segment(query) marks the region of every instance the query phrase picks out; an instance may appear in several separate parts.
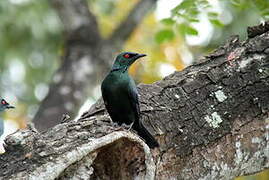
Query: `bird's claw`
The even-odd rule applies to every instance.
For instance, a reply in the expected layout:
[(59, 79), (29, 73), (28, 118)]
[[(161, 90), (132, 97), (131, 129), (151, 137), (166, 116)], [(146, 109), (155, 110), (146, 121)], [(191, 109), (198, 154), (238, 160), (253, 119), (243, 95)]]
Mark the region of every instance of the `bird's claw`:
[(129, 131), (130, 131), (133, 125), (133, 123), (132, 123), (129, 125), (128, 125), (124, 123), (123, 122), (122, 126)]
[(119, 127), (118, 123), (114, 122), (112, 122), (112, 126), (115, 127)]
[(125, 129), (118, 124), (119, 123), (113, 122), (112, 122), (112, 127), (117, 131), (123, 130)]

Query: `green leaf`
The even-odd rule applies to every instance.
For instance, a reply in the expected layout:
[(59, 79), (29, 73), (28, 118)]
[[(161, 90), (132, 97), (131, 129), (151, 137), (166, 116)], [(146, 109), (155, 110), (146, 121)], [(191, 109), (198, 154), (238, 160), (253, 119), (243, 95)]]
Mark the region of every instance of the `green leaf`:
[(162, 19), (161, 22), (166, 25), (172, 25), (176, 22), (171, 18), (164, 18), (166, 19)]
[(218, 13), (214, 12), (208, 12), (208, 14), (207, 14), (210, 18), (214, 19), (218, 17)]
[(212, 25), (213, 23), (213, 25), (218, 27), (222, 27), (225, 25), (222, 23), (217, 19), (209, 19)]
[(263, 17), (269, 16), (269, 9), (262, 11), (261, 14)]
[(192, 17), (196, 17), (199, 13), (198, 9), (195, 7), (191, 8), (189, 10), (189, 15)]
[(177, 8), (182, 9), (186, 9), (192, 7), (194, 5), (194, 1), (192, 0), (183, 0), (185, 1), (181, 1), (183, 2), (179, 4)]
[(200, 22), (199, 19), (193, 18), (189, 18), (187, 19), (191, 22), (197, 22), (195, 23)]
[(165, 29), (163, 30), (162, 30), (156, 33), (155, 38), (156, 42), (158, 43), (162, 43), (166, 41), (172, 40), (174, 37), (175, 36), (173, 31), (170, 29)]
[(242, 5), (241, 0), (231, 0), (231, 3), (235, 6), (240, 6), (241, 3)]
[(198, 35), (198, 31), (194, 28), (190, 26), (186, 25), (188, 26), (185, 26), (185, 33), (189, 35), (194, 35), (194, 36)]
[(181, 23), (178, 27), (178, 29), (180, 33), (182, 36), (191, 35), (195, 36), (198, 35), (198, 31), (194, 28), (188, 24), (184, 23), (182, 25)]
[(206, 0), (202, 0), (200, 1), (199, 2), (199, 6), (203, 8), (207, 8), (212, 6), (207, 2), (209, 1)]
[(185, 10), (190, 8), (193, 7), (195, 2), (192, 0), (185, 0), (182, 2), (173, 9), (171, 10), (173, 11), (171, 11), (173, 15), (175, 14), (180, 10)]

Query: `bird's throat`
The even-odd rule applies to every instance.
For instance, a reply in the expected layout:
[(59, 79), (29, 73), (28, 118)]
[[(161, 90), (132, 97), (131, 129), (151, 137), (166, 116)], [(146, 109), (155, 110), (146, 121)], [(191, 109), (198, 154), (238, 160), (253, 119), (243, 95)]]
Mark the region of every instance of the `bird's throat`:
[(128, 67), (114, 67), (116, 68), (112, 68), (111, 72), (118, 71), (122, 72), (123, 73), (127, 71), (128, 69)]

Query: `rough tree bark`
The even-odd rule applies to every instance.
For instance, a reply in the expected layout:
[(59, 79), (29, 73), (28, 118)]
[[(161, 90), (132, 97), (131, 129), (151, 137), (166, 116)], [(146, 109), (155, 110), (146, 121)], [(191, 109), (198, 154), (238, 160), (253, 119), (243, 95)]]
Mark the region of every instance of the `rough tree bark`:
[[(257, 34), (241, 43), (236, 35), (229, 42), (201, 60), (202, 62), (188, 67), (181, 72), (176, 72), (160, 81), (150, 85), (139, 85), (142, 119), (147, 128), (153, 133), (160, 143), (160, 148), (151, 151), (146, 145), (136, 134), (120, 127), (113, 127), (101, 99), (76, 122), (72, 120), (68, 122), (63, 122), (44, 133), (39, 133), (30, 127), (24, 130), (20, 130), (6, 138), (6, 153), (0, 156), (0, 177), (6, 179), (133, 179), (231, 179), (237, 176), (251, 174), (269, 168), (269, 56), (269, 28), (265, 28), (262, 33)], [(261, 25), (251, 29), (260, 29), (265, 25)]]
[(62, 62), (59, 68), (53, 76), (49, 92), (45, 99), (42, 102), (33, 120), (34, 123), (37, 129), (41, 131), (60, 123), (60, 118), (63, 114), (67, 114), (73, 117), (76, 115), (78, 109), (91, 94), (93, 90), (100, 82), (108, 71), (113, 60), (114, 53), (122, 49), (124, 43), (144, 17), (152, 8), (155, 4), (157, 0), (140, 0), (133, 8), (124, 20), (119, 25), (108, 39), (101, 38), (98, 28), (98, 24), (94, 14), (90, 11), (86, 0), (50, 0), (51, 3), (56, 10), (64, 26), (66, 40), (65, 45), (65, 52), (62, 58)]

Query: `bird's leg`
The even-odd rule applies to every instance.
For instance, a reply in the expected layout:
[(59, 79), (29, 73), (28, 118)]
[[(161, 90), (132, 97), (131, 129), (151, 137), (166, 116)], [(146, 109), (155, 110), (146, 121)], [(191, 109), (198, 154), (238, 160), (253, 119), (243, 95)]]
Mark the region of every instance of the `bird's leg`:
[(133, 121), (130, 125), (128, 125), (124, 123), (121, 125), (128, 130), (129, 131), (130, 131), (134, 123)]
[(128, 130), (129, 131), (130, 131), (134, 123), (135, 122), (132, 122), (129, 127)]
[(127, 124), (123, 123), (121, 126), (125, 129), (127, 129), (129, 126)]
[(124, 127), (123, 127), (119, 124), (117, 122), (113, 122), (112, 120), (112, 127), (115, 128), (116, 131), (119, 131), (124, 130)]

